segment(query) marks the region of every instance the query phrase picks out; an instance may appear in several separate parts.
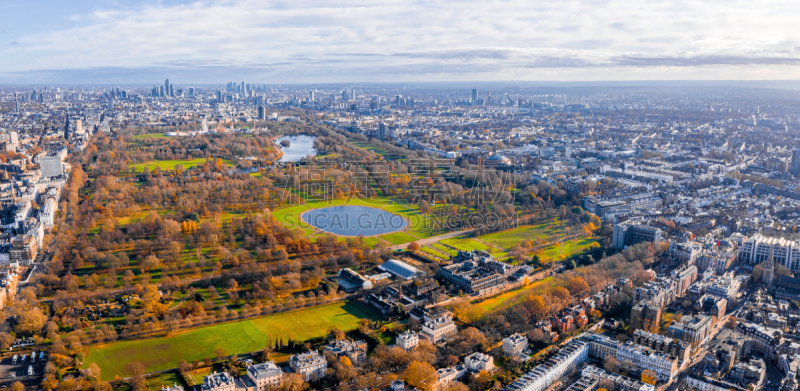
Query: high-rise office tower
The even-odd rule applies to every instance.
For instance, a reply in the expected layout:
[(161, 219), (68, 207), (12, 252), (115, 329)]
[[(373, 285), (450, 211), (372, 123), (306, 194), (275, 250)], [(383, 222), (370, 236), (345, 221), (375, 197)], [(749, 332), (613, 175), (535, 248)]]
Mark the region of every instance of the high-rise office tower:
[(166, 79), (164, 85), (164, 91), (167, 96), (169, 95), (170, 88), (170, 84), (169, 79)]
[(175, 96), (172, 84), (169, 84), (168, 92), (168, 96), (170, 97), (174, 97)]
[(402, 95), (396, 95), (395, 100), (395, 106), (400, 106), (401, 104)]
[(241, 86), (244, 98), (248, 96), (247, 90), (247, 86), (245, 80), (243, 79)]
[(385, 138), (386, 126), (384, 122), (380, 122), (378, 126), (378, 137), (380, 141), (385, 141)]
[(314, 101), (315, 99), (315, 92), (312, 90), (313, 91), (309, 91), (309, 101)]
[(792, 174), (799, 175), (800, 175), (800, 147), (795, 147), (792, 151), (792, 157), (791, 168)]
[(265, 107), (263, 106), (258, 106), (258, 118), (260, 121), (264, 121), (266, 120)]
[(195, 94), (195, 88), (193, 87), (189, 87), (189, 96), (194, 96)]
[(478, 98), (478, 91), (477, 89), (473, 89), (472, 92), (472, 102), (473, 104), (477, 104)]
[(217, 92), (217, 100), (218, 102), (222, 102), (222, 91), (220, 90), (218, 91)]
[(349, 95), (347, 90), (346, 89), (342, 91), (342, 100), (346, 102), (347, 101), (349, 101)]

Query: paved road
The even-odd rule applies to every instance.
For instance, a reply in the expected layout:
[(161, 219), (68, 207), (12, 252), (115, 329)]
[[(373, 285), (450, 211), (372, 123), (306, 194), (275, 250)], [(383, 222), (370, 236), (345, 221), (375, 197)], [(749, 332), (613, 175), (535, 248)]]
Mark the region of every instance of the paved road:
[[(426, 245), (430, 244), (435, 243), (441, 240), (451, 238), (465, 234), (473, 231), (474, 229), (469, 229), (460, 231), (452, 232), (445, 234), (424, 239), (417, 240), (416, 243), (422, 245)], [(389, 248), (392, 252), (399, 249), (407, 249), (408, 243), (405, 244), (402, 244), (393, 246)]]

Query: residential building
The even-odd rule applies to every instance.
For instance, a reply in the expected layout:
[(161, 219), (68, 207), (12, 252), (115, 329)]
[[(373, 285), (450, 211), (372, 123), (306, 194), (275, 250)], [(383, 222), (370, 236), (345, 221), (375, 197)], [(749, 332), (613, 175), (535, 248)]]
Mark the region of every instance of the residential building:
[(303, 375), (306, 381), (317, 379), (323, 376), (325, 371), (327, 368), (327, 362), (322, 355), (313, 350), (306, 353), (299, 354), (290, 356), (289, 363), (290, 368), (296, 373)]
[(255, 384), (256, 388), (255, 391), (265, 391), (279, 386), (284, 372), (272, 361), (267, 362), (251, 365), (247, 369), (247, 375), (251, 381)]
[(430, 318), (422, 323), (419, 336), (426, 339), (433, 344), (437, 344), (446, 340), (447, 337), (457, 332), (452, 313), (444, 312), (438, 316)]
[(506, 355), (515, 357), (522, 355), (524, 350), (528, 347), (528, 340), (526, 336), (518, 333), (510, 336), (503, 339), (503, 351)]
[(214, 372), (204, 378), (201, 387), (202, 391), (233, 391), (236, 387), (234, 378), (226, 372), (219, 372), (221, 373)]
[(646, 301), (642, 301), (634, 305), (631, 311), (630, 326), (631, 330), (644, 330), (652, 332), (657, 332), (660, 325), (661, 317), (661, 307), (653, 304), (650, 300)]
[(494, 362), (492, 357), (486, 354), (480, 352), (476, 352), (465, 357), (465, 365), (467, 370), (476, 373), (483, 371), (491, 372), (495, 369)]
[(659, 228), (638, 224), (620, 223), (622, 224), (616, 224), (613, 229), (613, 237), (612, 246), (615, 248), (623, 248), (627, 246), (643, 242), (651, 242), (660, 243), (663, 235), (661, 229)]
[(396, 345), (407, 351), (411, 351), (417, 347), (419, 342), (419, 336), (415, 331), (407, 330), (400, 334), (396, 338)]
[(710, 336), (712, 326), (713, 328), (712, 320), (709, 316), (701, 315), (694, 315), (692, 316), (686, 315), (675, 321), (669, 327), (668, 333), (670, 337), (683, 341), (689, 344), (694, 348), (706, 342)]
[(660, 381), (669, 381), (678, 373), (678, 359), (676, 357), (650, 349), (641, 345), (636, 344), (632, 341), (628, 341), (620, 346), (617, 350), (617, 360), (621, 363), (629, 359), (635, 365), (640, 373), (645, 370), (649, 370), (653, 371)]
[(346, 339), (337, 339), (328, 342), (328, 343), (323, 349), (323, 353), (328, 352), (339, 358), (346, 355), (353, 365), (360, 365), (366, 358), (367, 344), (364, 340), (354, 341)]
[(579, 365), (587, 360), (589, 356), (589, 342), (579, 338), (574, 338), (561, 349), (557, 354), (538, 366), (515, 381), (506, 386), (505, 390), (510, 391), (542, 391), (548, 388), (556, 381), (560, 379), (568, 371), (574, 369)]
[(615, 391), (654, 391), (655, 387), (637, 380), (633, 379), (609, 372), (595, 366), (587, 365), (581, 372), (581, 378), (564, 391), (593, 391), (600, 388), (600, 382), (604, 380), (613, 382)]
[(684, 264), (680, 266), (674, 270), (670, 273), (670, 278), (676, 282), (676, 296), (682, 296), (688, 287), (697, 280), (698, 270), (697, 266)]
[(67, 155), (67, 149), (60, 149), (62, 150), (48, 152), (46, 156), (41, 157), (40, 162), (40, 170), (43, 178), (49, 178), (64, 175), (64, 161)]
[(438, 380), (433, 386), (433, 391), (441, 391), (447, 388), (449, 384), (463, 377), (466, 373), (466, 367), (462, 365), (457, 365), (453, 367), (444, 368), (437, 370)]

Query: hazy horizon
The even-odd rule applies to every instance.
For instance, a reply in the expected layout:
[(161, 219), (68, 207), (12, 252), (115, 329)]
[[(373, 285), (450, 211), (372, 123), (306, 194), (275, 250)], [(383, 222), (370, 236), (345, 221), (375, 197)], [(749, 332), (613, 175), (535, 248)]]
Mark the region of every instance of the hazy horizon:
[(632, 3), (617, 1), (520, 2), (439, 2), (435, 3), (342, 1), (324, 2), (302, 1), (263, 3), (250, 0), (176, 1), (172, 0), (53, 2), (36, 0), (8, 2), (0, 6), (0, 75), (0, 84), (154, 84), (166, 78), (188, 84), (215, 84), (246, 79), (261, 84), (292, 84), (376, 82), (391, 83), (423, 82), (616, 81), (800, 80), (800, 38), (796, 18), (800, 3), (754, 2), (739, 1), (712, 3), (676, 2)]

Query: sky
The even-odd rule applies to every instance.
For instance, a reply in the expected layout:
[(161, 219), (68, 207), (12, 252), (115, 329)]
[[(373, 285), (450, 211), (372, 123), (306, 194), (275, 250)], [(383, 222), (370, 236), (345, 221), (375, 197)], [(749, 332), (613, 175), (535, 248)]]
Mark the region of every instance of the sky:
[(0, 3), (0, 84), (160, 84), (167, 78), (176, 83), (214, 84), (245, 79), (251, 83), (290, 84), (364, 82), (678, 80), (800, 80), (800, 1), (645, 1), (585, 0), (494, 1), (336, 0), (317, 1), (223, 0), (178, 1), (166, 0), (6, 0)]

